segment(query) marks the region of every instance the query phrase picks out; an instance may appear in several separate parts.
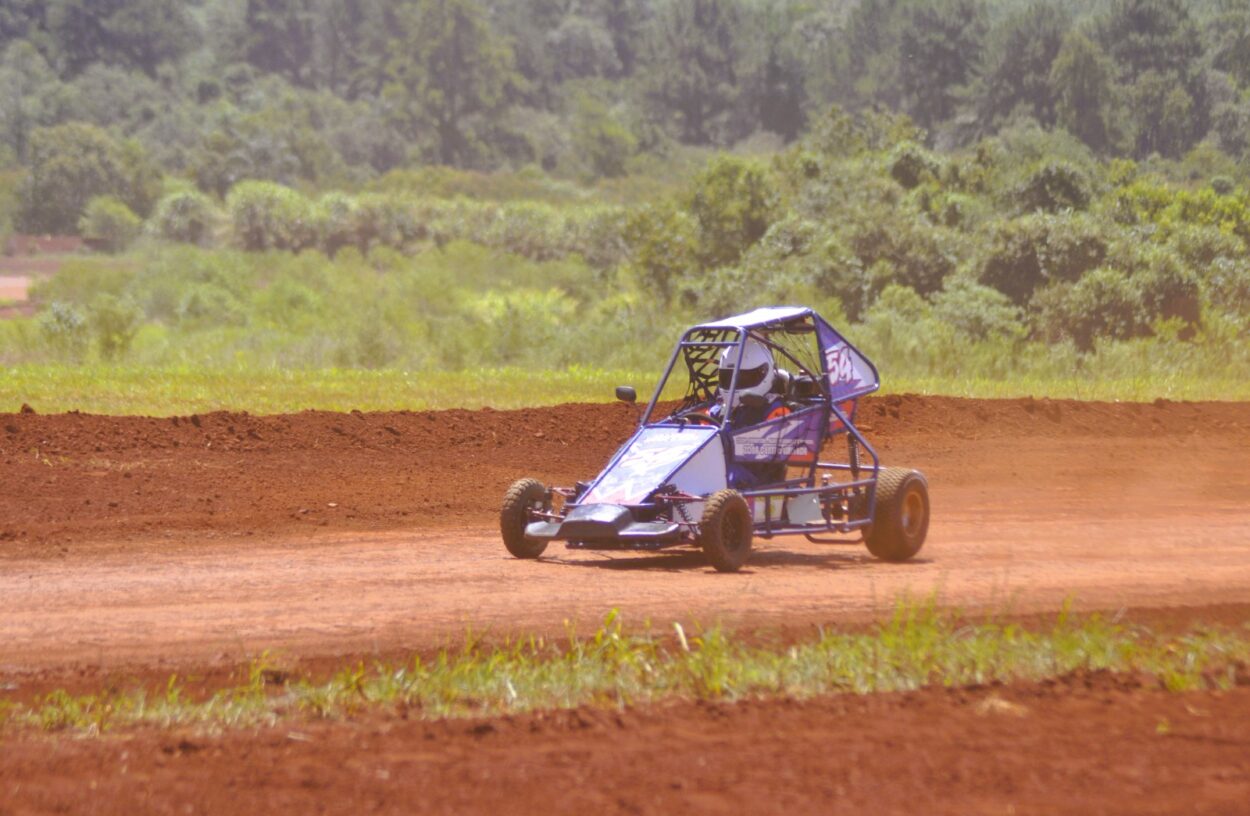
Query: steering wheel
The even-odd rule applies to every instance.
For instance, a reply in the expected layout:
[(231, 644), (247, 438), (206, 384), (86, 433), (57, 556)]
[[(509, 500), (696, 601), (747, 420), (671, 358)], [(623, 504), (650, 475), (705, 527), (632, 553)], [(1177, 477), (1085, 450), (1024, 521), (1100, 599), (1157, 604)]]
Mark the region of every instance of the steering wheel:
[(695, 412), (683, 416), (679, 419), (684, 422), (689, 422), (693, 424), (706, 425), (719, 425), (718, 421), (705, 413)]

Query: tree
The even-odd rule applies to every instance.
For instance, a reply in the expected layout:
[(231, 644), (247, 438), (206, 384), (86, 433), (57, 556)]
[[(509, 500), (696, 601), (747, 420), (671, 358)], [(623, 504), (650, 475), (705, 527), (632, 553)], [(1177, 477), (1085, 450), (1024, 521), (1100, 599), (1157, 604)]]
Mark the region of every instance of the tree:
[(865, 104), (875, 103), (897, 110), (902, 106), (903, 97), (900, 73), (905, 56), (900, 44), (904, 5), (900, 0), (862, 0), (850, 13), (846, 21), (845, 36), (837, 38), (844, 41), (848, 52), (846, 74), (855, 78), (849, 102)]
[(306, 87), (325, 88), (352, 98), (363, 92), (377, 93), (387, 43), (394, 35), (395, 17), (392, 4), (366, 0), (247, 0), (243, 17), (238, 22), (235, 36), (242, 39), (241, 45), (224, 44), (219, 50), (250, 63), (265, 72), (277, 73), (294, 84)]
[(101, 61), (137, 68), (152, 76), (163, 63), (178, 59), (192, 48), (200, 38), (198, 28), (187, 4), (178, 0), (49, 0), (47, 11), (47, 27), (56, 44), (60, 61), (68, 74), (76, 74), (94, 62)]
[(1117, 67), (1121, 85), (1129, 89), (1136, 154), (1143, 157), (1157, 151), (1176, 156), (1191, 146), (1208, 130), (1210, 113), (1201, 71), (1202, 44), (1198, 27), (1191, 17), (1183, 0), (1116, 0), (1098, 26), (1099, 39)]
[(32, 232), (69, 233), (76, 231), (87, 203), (96, 196), (113, 195), (140, 215), (147, 215), (159, 191), (159, 172), (146, 160), (143, 150), (133, 142), (119, 142), (98, 127), (81, 123), (71, 123), (37, 130), (31, 135), (28, 173), (20, 188), (19, 223), (22, 229)]
[(0, 0), (0, 42), (8, 43), (19, 40), (27, 40), (38, 37), (45, 30), (47, 4), (46, 0)]
[(1129, 90), (1130, 107), (1134, 112), (1134, 144), (1137, 155), (1146, 156), (1155, 153), (1170, 157), (1180, 156), (1195, 140), (1196, 124), (1194, 120), (1195, 101), (1175, 75), (1149, 70), (1138, 77)]
[(406, 124), (415, 135), (428, 128), (434, 137), (434, 157), (445, 165), (469, 165), (482, 151), (480, 141), (486, 127), (474, 119), (498, 113), (506, 103), (508, 89), (520, 81), (513, 69), (513, 49), (493, 31), (482, 7), (472, 0), (419, 0), (401, 12), (401, 36), (392, 42), (390, 71), (394, 77), (385, 92), (397, 106)]
[(1193, 75), (1196, 61), (1202, 56), (1201, 34), (1182, 0), (1114, 0), (1108, 13), (1100, 22), (1097, 36), (1108, 54), (1120, 69), (1124, 79), (1131, 80), (1146, 72), (1173, 73), (1188, 78)]
[(620, 64), (611, 35), (598, 21), (574, 14), (565, 17), (558, 27), (547, 35), (546, 41), (553, 61), (554, 79), (559, 82), (575, 79), (616, 75), (620, 73)]
[(54, 124), (65, 116), (70, 103), (69, 94), (39, 51), (28, 42), (15, 42), (6, 49), (0, 61), (0, 139), (11, 148), (19, 162), (27, 161), (28, 143), (31, 133), (35, 128)]
[(647, 76), (644, 85), (650, 109), (656, 120), (673, 128), (682, 141), (691, 144), (710, 144), (731, 141), (726, 121), (739, 99), (739, 54), (735, 33), (739, 28), (738, 9), (730, 0), (674, 0), (660, 10), (649, 29), (647, 40)]
[(980, 274), (980, 282), (1003, 293), (1020, 305), (1026, 304), (1037, 290), (1049, 283), (1077, 281), (1085, 273), (1103, 263), (1108, 253), (1107, 242), (1094, 222), (1083, 216), (1056, 216), (1035, 214), (998, 224), (991, 236)]
[(615, 118), (605, 105), (589, 96), (579, 98), (574, 134), (574, 143), (583, 160), (595, 177), (618, 177), (624, 175), (627, 161), (637, 149), (637, 140), (632, 133)]
[(904, 108), (923, 128), (930, 129), (954, 116), (957, 100), (957, 90), (971, 79), (983, 36), (983, 8), (978, 0), (943, 0), (936, 3), (925, 3), (910, 7), (905, 15), (900, 41), (902, 61), (900, 68), (900, 86), (904, 96)]
[(647, 22), (652, 12), (651, 4), (645, 0), (590, 0), (588, 5), (602, 22), (612, 38), (622, 76), (632, 76), (635, 72)]
[(978, 69), (978, 78), (973, 91), (978, 119), (984, 129), (995, 128), (1021, 107), (1044, 126), (1052, 126), (1056, 119), (1054, 86), (1049, 82), (1049, 75), (1070, 24), (1069, 16), (1056, 5), (1045, 0), (1035, 0), (1010, 14), (989, 31)]
[(788, 141), (796, 139), (805, 124), (805, 80), (802, 59), (802, 44), (797, 33), (802, 24), (802, 10), (785, 0), (772, 0), (758, 7), (748, 7), (744, 19), (746, 62), (743, 78), (746, 126), (753, 130), (761, 128), (778, 134)]
[(311, 85), (316, 14), (314, 6), (315, 0), (246, 0), (244, 56), (248, 62), (263, 71), (277, 73), (296, 84)]
[(1225, 0), (1219, 12), (1207, 22), (1208, 35), (1211, 45), (1209, 52), (1212, 66), (1233, 76), (1242, 87), (1250, 87), (1250, 0)]
[(1056, 100), (1056, 122), (1070, 133), (1080, 139), (1093, 150), (1106, 152), (1113, 144), (1113, 120), (1115, 101), (1113, 65), (1093, 41), (1075, 28), (1067, 34), (1050, 70), (1050, 80)]

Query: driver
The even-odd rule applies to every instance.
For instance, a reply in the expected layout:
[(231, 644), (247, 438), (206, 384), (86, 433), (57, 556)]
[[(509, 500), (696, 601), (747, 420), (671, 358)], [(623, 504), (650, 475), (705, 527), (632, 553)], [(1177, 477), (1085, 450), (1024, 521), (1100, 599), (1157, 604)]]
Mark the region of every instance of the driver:
[[(725, 410), (729, 410), (729, 425), (737, 428), (748, 427), (788, 413), (781, 394), (776, 392), (774, 383), (778, 380), (772, 353), (765, 344), (753, 338), (748, 338), (742, 351), (741, 366), (732, 405), (726, 406), (723, 400), (730, 388), (739, 359), (737, 346), (726, 347), (721, 354), (719, 364), (719, 399), (707, 412), (712, 418), (719, 418)], [(756, 395), (766, 398), (764, 402), (753, 406), (742, 404), (745, 395)]]

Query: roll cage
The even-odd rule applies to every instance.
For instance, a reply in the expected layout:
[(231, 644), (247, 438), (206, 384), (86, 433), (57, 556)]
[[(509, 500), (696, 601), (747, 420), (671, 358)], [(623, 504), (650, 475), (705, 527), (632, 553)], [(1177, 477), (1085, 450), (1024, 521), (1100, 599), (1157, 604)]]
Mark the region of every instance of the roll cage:
[[(682, 335), (640, 420), (640, 427), (684, 426), (698, 412), (702, 423), (719, 426), (727, 462), (734, 464), (787, 463), (800, 472), (741, 490), (744, 497), (764, 501), (764, 518), (755, 528), (762, 537), (810, 531), (810, 527), (794, 527), (772, 517), (773, 500), (817, 493), (823, 506), (840, 500), (844, 510), (840, 523), (829, 525), (835, 532), (848, 533), (870, 524), (875, 505), (875, 483), (880, 457), (853, 423), (858, 399), (880, 388), (876, 367), (813, 310), (798, 307), (765, 309), (692, 327)], [(788, 415), (742, 427), (732, 427), (731, 412), (726, 409), (714, 418), (703, 412), (718, 401), (733, 405), (747, 339), (759, 340), (773, 353), (776, 366), (790, 375), (774, 386), (789, 408)], [(820, 461), (821, 449), (830, 438), (847, 433), (847, 459), (843, 462)], [(719, 394), (719, 357), (728, 348), (737, 360), (729, 390)], [(665, 414), (665, 393), (683, 370), (688, 380), (677, 407)]]

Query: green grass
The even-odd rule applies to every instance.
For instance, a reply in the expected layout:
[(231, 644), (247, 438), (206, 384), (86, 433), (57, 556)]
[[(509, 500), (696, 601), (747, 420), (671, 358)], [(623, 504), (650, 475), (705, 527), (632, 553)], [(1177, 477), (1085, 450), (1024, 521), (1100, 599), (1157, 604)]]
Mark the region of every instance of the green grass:
[[(616, 384), (633, 384), (645, 399), (660, 372), (612, 371), (584, 368), (537, 372), (516, 368), (442, 372), (376, 371), (345, 369), (310, 370), (242, 367), (229, 369), (189, 367), (156, 368), (90, 365), (22, 365), (0, 370), (0, 412), (14, 412), (25, 402), (44, 414), (74, 410), (103, 414), (173, 415), (227, 409), (267, 414), (306, 410), (410, 410), (493, 407), (502, 409), (579, 402), (611, 402)], [(1176, 400), (1250, 400), (1250, 381), (1185, 378), (1171, 375), (1090, 379), (903, 378), (887, 380), (883, 393), (919, 393), (992, 398), (1026, 396), (1099, 400), (1149, 401), (1161, 397)]]
[(519, 369), (488, 369), (458, 372), (335, 369), (311, 370), (261, 368), (229, 369), (27, 365), (0, 370), (0, 411), (15, 411), (25, 402), (44, 414), (74, 410), (103, 414), (175, 415), (226, 409), (270, 414), (312, 409), (339, 411), (412, 410), (494, 407), (507, 408), (612, 400), (615, 385), (653, 380), (656, 375), (581, 369), (537, 373)]
[(677, 624), (669, 632), (626, 635), (613, 612), (592, 637), (553, 642), (531, 637), (489, 647), (470, 637), (462, 648), (403, 665), (352, 665), (324, 682), (278, 681), (265, 656), (252, 663), (242, 683), (197, 700), (175, 676), (157, 694), (140, 690), (84, 695), (54, 692), (30, 705), (0, 705), (0, 729), (66, 731), (91, 734), (135, 726), (229, 728), (311, 718), (339, 718), (370, 710), (430, 718), (469, 717), (589, 705), (612, 707), (694, 699), (728, 701), (775, 696), (800, 698), (839, 693), (859, 694), (1050, 678), (1080, 670), (1149, 673), (1171, 691), (1233, 687), (1238, 667), (1250, 660), (1250, 624), (1239, 629), (1198, 629), (1179, 635), (1163, 636), (1096, 616), (1077, 619), (1062, 613), (1050, 628), (1026, 628), (1008, 623), (965, 624), (933, 607), (902, 604), (890, 620), (862, 633), (825, 632), (815, 639), (786, 646), (749, 645), (718, 629), (688, 635)]

